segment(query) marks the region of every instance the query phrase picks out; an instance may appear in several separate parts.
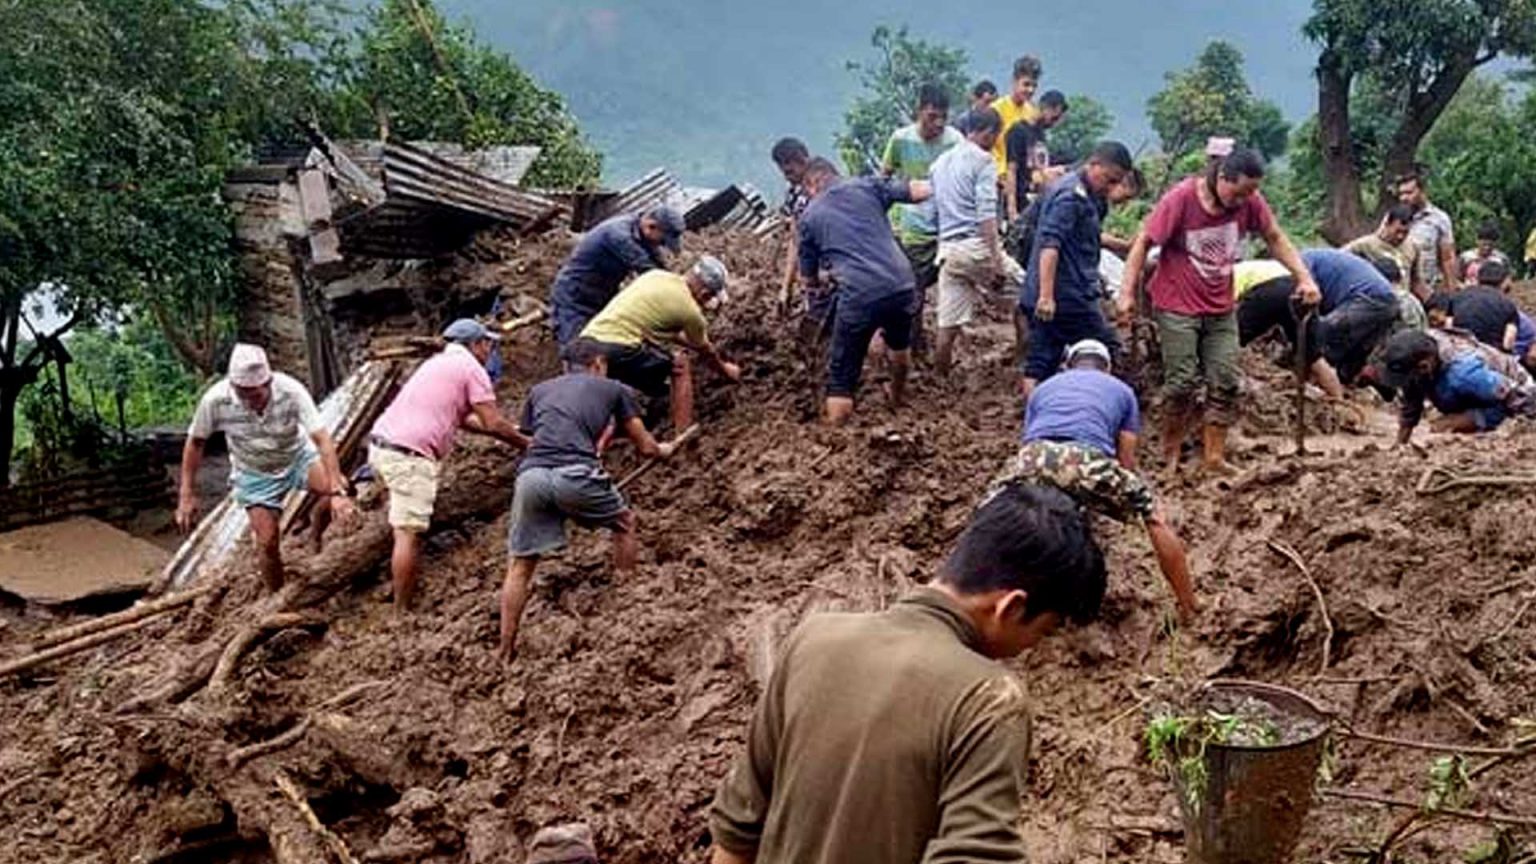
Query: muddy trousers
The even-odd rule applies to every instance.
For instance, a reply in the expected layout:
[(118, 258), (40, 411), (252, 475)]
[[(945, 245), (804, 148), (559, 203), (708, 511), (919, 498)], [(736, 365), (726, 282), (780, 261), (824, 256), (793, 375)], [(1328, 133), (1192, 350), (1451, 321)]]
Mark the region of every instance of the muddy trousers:
[(1230, 427), (1237, 420), (1237, 401), (1240, 389), (1239, 348), (1239, 331), (1235, 312), (1211, 315), (1186, 315), (1157, 309), (1154, 314), (1164, 364), (1165, 390), (1169, 410), (1188, 413), (1198, 402), (1202, 387), (1204, 388), (1207, 422), (1215, 426)]

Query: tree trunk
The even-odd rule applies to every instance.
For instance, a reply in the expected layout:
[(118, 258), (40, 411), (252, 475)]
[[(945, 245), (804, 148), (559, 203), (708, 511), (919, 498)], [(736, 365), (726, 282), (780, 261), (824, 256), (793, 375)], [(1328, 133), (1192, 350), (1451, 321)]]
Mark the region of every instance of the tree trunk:
[(1384, 155), (1382, 180), (1383, 194), (1381, 200), (1389, 203), (1395, 199), (1391, 188), (1392, 178), (1415, 171), (1419, 145), (1433, 127), (1468, 77), (1480, 63), (1472, 55), (1450, 59), (1425, 90), (1412, 93), (1402, 121), (1394, 132)]
[(72, 421), (73, 417), (72, 405), (67, 376), (67, 362), (62, 355), (56, 354), (54, 358), (59, 386), (59, 392), (61, 415), (66, 421)]
[(1350, 94), (1352, 78), (1344, 69), (1341, 58), (1331, 49), (1325, 49), (1320, 56), (1317, 71), (1319, 84), (1318, 143), (1324, 164), (1327, 212), (1322, 228), (1323, 237), (1338, 246), (1371, 230), (1370, 220), (1365, 216), (1361, 190), (1361, 180), (1354, 150), (1350, 121)]
[(15, 421), (15, 409), (21, 391), (25, 384), (16, 365), (16, 356), (19, 338), (19, 323), (21, 300), (20, 293), (7, 290), (0, 294), (5, 306), (0, 307), (0, 489), (9, 487), (16, 426)]

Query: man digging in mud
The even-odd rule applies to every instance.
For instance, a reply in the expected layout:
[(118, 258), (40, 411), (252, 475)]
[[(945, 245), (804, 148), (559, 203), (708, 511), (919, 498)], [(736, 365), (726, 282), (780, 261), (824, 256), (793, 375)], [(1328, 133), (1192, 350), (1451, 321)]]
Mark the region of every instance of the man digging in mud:
[[(1166, 193), (1149, 216), (1127, 259), (1123, 285), (1138, 286), (1152, 246), (1161, 247), (1160, 259), (1146, 286), (1160, 343), (1165, 377), (1166, 408), (1161, 437), (1165, 466), (1176, 471), (1182, 445), (1195, 417), (1202, 383), (1207, 416), (1203, 431), (1203, 469), (1216, 474), (1233, 473), (1225, 455), (1228, 428), (1235, 422), (1240, 385), (1238, 328), (1234, 308), (1233, 267), (1241, 256), (1244, 235), (1260, 234), (1276, 259), (1283, 263), (1296, 281), (1296, 293), (1303, 304), (1316, 305), (1320, 299), (1318, 288), (1293, 244), (1281, 228), (1259, 190), (1266, 172), (1262, 159), (1255, 151), (1240, 149), (1211, 164), (1203, 174), (1185, 179)], [(1136, 312), (1137, 290), (1122, 290), (1117, 301), (1121, 329), (1130, 330)]]
[(851, 415), (871, 340), (880, 331), (887, 348), (891, 380), (888, 394), (894, 408), (903, 404), (910, 361), (910, 339), (917, 305), (912, 267), (894, 237), (886, 214), (893, 203), (918, 203), (930, 197), (927, 182), (865, 177), (844, 180), (829, 161), (813, 158), (804, 176), (813, 199), (799, 222), (799, 267), (808, 292), (820, 290), (823, 270), (829, 270), (836, 287), (824, 421), (831, 425), (843, 425)]
[(997, 660), (1015, 657), (1047, 636), (1064, 618), (1084, 622), (1097, 616), (1106, 586), (1103, 557), (1075, 503), (1057, 489), (1009, 484), (981, 504), (934, 581), (882, 612), (811, 615), (786, 641), (749, 724), (746, 750), (725, 779), (711, 808), (712, 864), (883, 864), (924, 861), (1021, 862), (1027, 858), (1019, 826), (1030, 740), (1030, 709), (1021, 683)]
[(1432, 329), (1427, 331), (1405, 331), (1390, 338), (1383, 353), (1380, 381), (1387, 387), (1401, 388), (1398, 444), (1407, 444), (1423, 416), (1425, 399), (1429, 400), (1442, 415), (1431, 423), (1432, 431), (1471, 434), (1494, 430), (1509, 416), (1536, 417), (1536, 385), (1519, 360), (1460, 331)]
[(608, 219), (586, 233), (561, 267), (551, 292), (550, 313), (558, 343), (563, 345), (577, 337), (585, 326), (618, 292), (623, 281), (630, 276), (653, 269), (666, 269), (668, 263), (663, 247), (675, 254), (680, 252), (685, 223), (682, 214), (672, 208), (660, 206), (639, 215), (621, 215)]
[(1146, 482), (1136, 472), (1136, 453), (1141, 424), (1137, 399), (1130, 386), (1112, 375), (1110, 348), (1094, 340), (1085, 340), (1067, 348), (1066, 369), (1038, 385), (1027, 400), (1022, 446), (1008, 469), (992, 484), (995, 488), (1011, 483), (1032, 483), (1056, 487), (1090, 510), (1120, 522), (1139, 521), (1145, 526), (1162, 573), (1175, 594), (1181, 620), (1188, 624), (1198, 610), (1184, 544), (1169, 525)]
[(443, 331), (447, 346), (419, 366), (371, 429), (368, 463), (389, 491), (389, 523), (394, 532), (391, 568), (395, 612), (409, 611), (415, 594), (421, 534), (429, 528), (438, 490), (440, 462), (451, 450), (455, 433), (461, 426), (524, 449), (529, 443), (514, 424), (500, 415), (485, 364), (500, 337), (473, 319), (457, 319)]
[(613, 538), (615, 568), (624, 573), (634, 568), (638, 552), (637, 518), (600, 463), (600, 443), (611, 427), (624, 432), (643, 456), (667, 460), (675, 450), (674, 443), (658, 443), (643, 424), (633, 394), (626, 385), (606, 378), (609, 362), (602, 345), (582, 337), (565, 347), (561, 357), (572, 372), (539, 384), (529, 392), (520, 423), (533, 437), (520, 466), (512, 502), (508, 541), (509, 560), (500, 600), (500, 655), (507, 661), (514, 660), (519, 622), (528, 597), (531, 580), (540, 557), (566, 546), (565, 521), (572, 520), (585, 527), (610, 529)]
[(729, 381), (740, 381), (741, 367), (724, 359), (709, 339), (704, 308), (725, 302), (728, 277), (725, 265), (712, 256), (702, 256), (685, 276), (661, 270), (646, 272), (619, 293), (584, 329), (581, 336), (599, 343), (607, 358), (607, 376), (630, 386), (652, 400), (652, 411), (647, 419), (654, 427), (661, 416), (659, 409), (670, 405), (673, 434), (686, 430), (693, 422), (693, 366), (686, 350), (673, 351), (674, 344), (698, 353)]
[(182, 458), (180, 493), (175, 519), (183, 533), (192, 529), (199, 505), (195, 482), (209, 436), (223, 430), (231, 458), (231, 483), (236, 501), (246, 512), (259, 555), (261, 576), (268, 590), (277, 591), (284, 583), (280, 546), (279, 521), (288, 492), (305, 488), (320, 497), (314, 512), (312, 547), (317, 552), (333, 515), (346, 519), (354, 514), (334, 443), (308, 390), (297, 379), (271, 370), (265, 350), (257, 345), (235, 344), (225, 379), (212, 386), (201, 398), (189, 428)]

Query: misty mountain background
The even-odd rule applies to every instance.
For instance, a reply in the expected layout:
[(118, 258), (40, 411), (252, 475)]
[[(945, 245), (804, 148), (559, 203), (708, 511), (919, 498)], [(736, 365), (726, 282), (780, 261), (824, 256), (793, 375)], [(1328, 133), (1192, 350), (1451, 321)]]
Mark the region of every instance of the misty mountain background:
[(604, 152), (604, 183), (621, 187), (655, 166), (667, 167), (686, 184), (708, 186), (750, 181), (776, 202), (783, 186), (767, 155), (773, 142), (785, 134), (804, 138), (815, 152), (834, 155), (833, 138), (859, 82), (846, 61), (874, 58), (869, 38), (876, 25), (908, 26), (913, 36), (966, 49), (973, 78), (991, 77), (1005, 93), (1012, 60), (1023, 52), (1041, 56), (1045, 69), (1042, 88), (1089, 95), (1106, 105), (1116, 118), (1113, 133), (1134, 150), (1156, 146), (1145, 117), (1146, 101), (1163, 86), (1165, 72), (1188, 66), (1208, 41), (1223, 38), (1245, 53), (1247, 77), (1255, 93), (1276, 103), (1294, 125), (1315, 111), (1316, 87), (1312, 73), (1317, 51), (1299, 33), (1313, 6), (1310, 0), (1046, 0), (1005, 4), (975, 0), (920, 3), (903, 0), (845, 0), (841, 2), (716, 0), (439, 0), (448, 19), (471, 24), (481, 38), (507, 53), (542, 82), (562, 93), (590, 139)]

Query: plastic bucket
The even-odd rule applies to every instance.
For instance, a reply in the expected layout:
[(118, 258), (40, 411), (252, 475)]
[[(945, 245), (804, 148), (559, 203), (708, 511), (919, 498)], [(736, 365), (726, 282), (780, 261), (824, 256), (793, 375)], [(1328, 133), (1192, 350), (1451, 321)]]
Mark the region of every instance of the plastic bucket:
[[(1332, 715), (1306, 696), (1289, 688), (1258, 682), (1225, 680), (1206, 683), (1201, 693), (1219, 693), (1263, 701), (1280, 715), (1318, 722), (1319, 730), (1298, 740), (1274, 746), (1239, 746), (1211, 743), (1205, 748), (1206, 787), (1190, 795), (1179, 772), (1173, 772), (1185, 826), (1188, 864), (1286, 864), (1290, 862), (1311, 804)], [(1191, 798), (1200, 803), (1192, 808)]]

